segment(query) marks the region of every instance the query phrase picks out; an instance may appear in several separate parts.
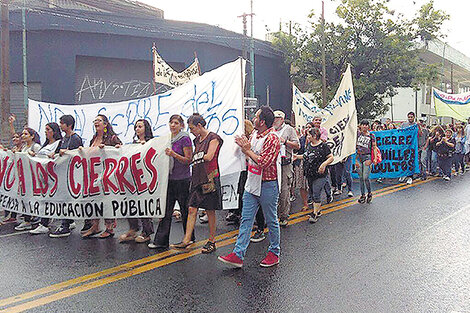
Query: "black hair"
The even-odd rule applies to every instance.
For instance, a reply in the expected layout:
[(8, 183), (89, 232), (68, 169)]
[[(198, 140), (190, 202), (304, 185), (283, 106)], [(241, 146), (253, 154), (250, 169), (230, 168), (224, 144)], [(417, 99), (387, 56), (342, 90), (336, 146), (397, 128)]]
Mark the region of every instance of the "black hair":
[(360, 125), (365, 125), (369, 126), (370, 124), (370, 122), (368, 120), (364, 119), (362, 121), (361, 119)]
[[(138, 119), (134, 124), (134, 131), (135, 131), (137, 123), (141, 121), (144, 125), (144, 129), (145, 129), (144, 133), (144, 137), (145, 141), (148, 141), (154, 138), (150, 123), (145, 119)], [(137, 142), (138, 139), (136, 134), (134, 134), (134, 142)]]
[(319, 128), (314, 127), (309, 130), (310, 135), (314, 137), (317, 141), (318, 140), (321, 138), (321, 133)]
[(265, 121), (267, 128), (271, 128), (274, 121), (274, 114), (271, 108), (267, 106), (261, 106), (259, 110), (261, 111), (259, 117), (260, 122), (261, 120)]
[(414, 116), (412, 117), (415, 117), (415, 113), (412, 111), (411, 111), (407, 113), (407, 116), (411, 114), (412, 115)]
[[(111, 137), (116, 136), (117, 138), (117, 134), (114, 131), (111, 124), (106, 116), (102, 114), (98, 114), (97, 117), (103, 118), (102, 119), (105, 124), (104, 132), (102, 140), (103, 143), (105, 143), (108, 138), (113, 138)], [(96, 131), (90, 142), (90, 146), (95, 140), (95, 139), (97, 136)]]
[(59, 120), (60, 122), (72, 127), (73, 130), (75, 125), (75, 120), (73, 116), (71, 115), (62, 115)]
[(207, 123), (206, 122), (204, 118), (198, 113), (193, 113), (188, 119), (188, 124), (192, 124), (192, 125), (196, 126), (199, 124), (203, 127), (205, 127)]
[[(59, 125), (57, 123), (53, 122), (49, 123), (47, 123), (46, 126), (48, 126), (52, 129), (53, 133), (53, 137), (56, 141), (62, 139), (62, 136)], [(44, 147), (49, 144), (49, 139), (46, 138), (46, 142), (41, 146)]]
[(25, 127), (24, 130), (26, 130), (33, 138), (33, 142), (40, 144), (40, 137), (38, 133), (33, 129), (29, 127)]
[(184, 129), (184, 121), (182, 117), (178, 114), (175, 114), (171, 116), (169, 120), (169, 122), (170, 122), (175, 119), (183, 126)]

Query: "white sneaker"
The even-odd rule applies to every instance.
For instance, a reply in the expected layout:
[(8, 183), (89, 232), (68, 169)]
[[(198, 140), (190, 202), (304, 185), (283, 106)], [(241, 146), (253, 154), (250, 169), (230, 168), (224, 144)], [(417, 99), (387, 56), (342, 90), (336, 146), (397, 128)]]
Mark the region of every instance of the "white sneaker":
[(32, 229), (32, 224), (30, 222), (26, 222), (24, 221), (19, 224), (21, 225), (16, 226), (14, 229), (17, 231), (21, 231), (28, 230)]
[(450, 181), (450, 177), (446, 176), (445, 176), (442, 178), (446, 181)]
[(47, 234), (49, 232), (49, 228), (44, 226), (41, 224), (40, 223), (38, 227), (34, 229), (29, 231), (29, 233), (33, 235), (42, 234)]
[(206, 214), (202, 215), (204, 216), (199, 217), (200, 223), (208, 223), (208, 215)]
[(342, 190), (341, 189), (337, 189), (334, 193), (334, 195), (341, 195), (342, 194)]
[(410, 177), (409, 177), (406, 182), (409, 186), (410, 185), (413, 183), (413, 179)]
[(69, 229), (72, 230), (76, 228), (76, 224), (77, 223), (73, 222), (69, 225)]
[(353, 197), (354, 195), (352, 191), (349, 191), (348, 193), (348, 197)]
[(400, 182), (400, 183), (405, 181), (406, 177), (400, 177), (398, 181)]

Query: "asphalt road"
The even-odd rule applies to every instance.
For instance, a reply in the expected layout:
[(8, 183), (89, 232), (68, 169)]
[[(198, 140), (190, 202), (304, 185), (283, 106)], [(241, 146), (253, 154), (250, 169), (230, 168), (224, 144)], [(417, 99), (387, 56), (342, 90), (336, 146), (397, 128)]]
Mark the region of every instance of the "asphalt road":
[[(233, 269), (217, 261), (217, 256), (232, 251), (236, 227), (226, 225), (223, 212), (218, 215), (218, 250), (212, 255), (200, 255), (201, 241), (194, 250), (183, 252), (171, 251), (158, 253), (138, 244), (119, 244), (117, 240), (82, 240), (76, 230), (69, 238), (51, 239), (44, 235), (32, 236), (26, 233), (15, 233), (12, 225), (0, 225), (0, 312), (17, 312), (27, 310), (34, 312), (382, 312), (470, 312), (470, 174), (445, 182), (439, 179), (411, 185), (373, 184), (378, 194), (369, 205), (340, 197), (332, 204), (325, 207), (326, 214), (315, 224), (309, 224), (303, 214), (292, 214), (289, 226), (281, 231), (281, 264), (273, 268), (260, 268), (259, 263), (265, 255), (268, 244), (267, 240), (249, 246), (243, 269)], [(179, 241), (182, 235), (181, 224), (172, 224), (171, 242)], [(198, 223), (196, 230), (197, 239), (202, 241), (207, 235), (207, 226)], [(126, 231), (127, 221), (119, 221), (117, 234)], [(300, 211), (300, 203), (296, 200), (292, 213)]]

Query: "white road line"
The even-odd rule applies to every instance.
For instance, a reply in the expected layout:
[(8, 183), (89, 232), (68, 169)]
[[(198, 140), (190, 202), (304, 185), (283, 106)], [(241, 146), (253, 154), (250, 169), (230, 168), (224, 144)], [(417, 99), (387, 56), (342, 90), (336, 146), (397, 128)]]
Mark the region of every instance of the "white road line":
[(29, 233), (29, 230), (25, 231), (23, 231), (15, 232), (10, 234), (0, 235), (0, 238), (3, 238), (15, 236), (24, 234)]

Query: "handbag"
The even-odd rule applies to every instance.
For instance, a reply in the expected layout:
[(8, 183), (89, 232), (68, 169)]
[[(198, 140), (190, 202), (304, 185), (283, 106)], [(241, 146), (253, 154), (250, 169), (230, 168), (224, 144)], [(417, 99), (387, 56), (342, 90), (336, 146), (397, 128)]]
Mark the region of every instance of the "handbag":
[(373, 149), (372, 147), (371, 155), (372, 163), (375, 165), (379, 164), (382, 160), (382, 158), (380, 150), (376, 145)]

